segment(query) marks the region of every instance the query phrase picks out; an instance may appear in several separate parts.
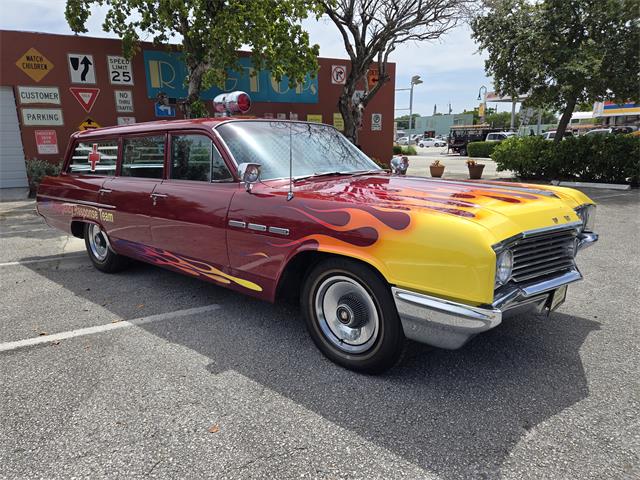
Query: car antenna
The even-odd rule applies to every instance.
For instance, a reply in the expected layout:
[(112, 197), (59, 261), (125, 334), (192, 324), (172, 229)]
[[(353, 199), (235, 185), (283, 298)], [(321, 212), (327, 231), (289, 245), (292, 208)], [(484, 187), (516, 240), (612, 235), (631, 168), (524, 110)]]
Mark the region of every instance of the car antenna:
[(287, 196), (287, 201), (291, 201), (294, 197), (293, 188), (292, 164), (292, 122), (289, 122), (289, 141), (290, 139), (289, 146), (289, 190)]

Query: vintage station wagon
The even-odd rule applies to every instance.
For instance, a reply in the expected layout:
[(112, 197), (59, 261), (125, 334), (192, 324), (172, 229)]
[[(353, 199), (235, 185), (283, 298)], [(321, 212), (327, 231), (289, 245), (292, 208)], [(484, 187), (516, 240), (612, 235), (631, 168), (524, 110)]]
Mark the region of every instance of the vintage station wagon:
[(37, 194), (37, 208), (48, 224), (85, 239), (88, 255), (96, 268), (109, 273), (123, 269), (131, 258), (197, 277), (272, 302), (285, 297), (298, 297), (311, 338), (328, 358), (348, 368), (373, 373), (395, 364), (406, 338), (448, 349), (459, 348), (475, 335), (495, 327), (509, 314), (529, 311), (550, 312), (564, 301), (568, 285), (582, 278), (575, 261), (576, 252), (598, 240), (593, 230), (595, 204), (578, 190), (508, 183), (456, 181), (411, 177), (382, 170), (331, 126), (297, 121), (211, 118), (144, 123), (76, 133), (72, 136), (61, 175), (44, 179)]

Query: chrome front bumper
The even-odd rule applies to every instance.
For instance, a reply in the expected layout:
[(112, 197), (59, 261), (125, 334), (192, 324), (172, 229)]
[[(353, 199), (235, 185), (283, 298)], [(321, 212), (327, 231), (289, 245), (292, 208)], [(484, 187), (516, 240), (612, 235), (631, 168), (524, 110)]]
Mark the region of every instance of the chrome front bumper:
[[(518, 314), (533, 311), (540, 313), (546, 308), (553, 293), (559, 288), (582, 279), (580, 272), (576, 269), (553, 278), (523, 285), (504, 286), (491, 305), (476, 307), (393, 287), (392, 293), (403, 328), (406, 337), (413, 340), (440, 348), (451, 349), (460, 348), (475, 335), (493, 328), (500, 324), (504, 318)], [(593, 244), (598, 238), (596, 234), (581, 234), (579, 249)]]

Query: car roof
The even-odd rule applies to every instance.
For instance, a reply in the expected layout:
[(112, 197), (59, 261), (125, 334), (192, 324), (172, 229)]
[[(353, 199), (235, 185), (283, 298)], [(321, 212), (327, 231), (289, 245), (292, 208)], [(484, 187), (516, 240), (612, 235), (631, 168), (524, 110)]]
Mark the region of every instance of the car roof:
[[(210, 117), (203, 118), (172, 120), (162, 120), (138, 123), (127, 125), (120, 125), (75, 132), (73, 136), (80, 139), (127, 134), (135, 134), (151, 132), (184, 129), (211, 129), (221, 123), (231, 121), (275, 121), (272, 119), (261, 119), (253, 117)], [(286, 122), (291, 120), (276, 120), (280, 122)]]

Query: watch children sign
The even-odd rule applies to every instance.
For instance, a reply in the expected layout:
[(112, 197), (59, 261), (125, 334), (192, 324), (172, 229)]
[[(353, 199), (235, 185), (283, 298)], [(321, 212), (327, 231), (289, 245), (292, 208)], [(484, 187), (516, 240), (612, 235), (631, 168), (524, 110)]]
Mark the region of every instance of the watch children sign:
[[(289, 86), (288, 78), (284, 77), (278, 82), (268, 70), (255, 70), (249, 57), (241, 57), (238, 62), (240, 66), (239, 71), (229, 71), (224, 90), (216, 87), (201, 92), (201, 98), (205, 100), (211, 100), (220, 93), (237, 90), (245, 91), (250, 95), (252, 100), (258, 102), (297, 103), (318, 103), (318, 80), (308, 74), (302, 84), (293, 87)], [(148, 98), (158, 98), (159, 93), (176, 99), (187, 98), (187, 88), (184, 83), (188, 73), (181, 54), (146, 49), (143, 53)]]

